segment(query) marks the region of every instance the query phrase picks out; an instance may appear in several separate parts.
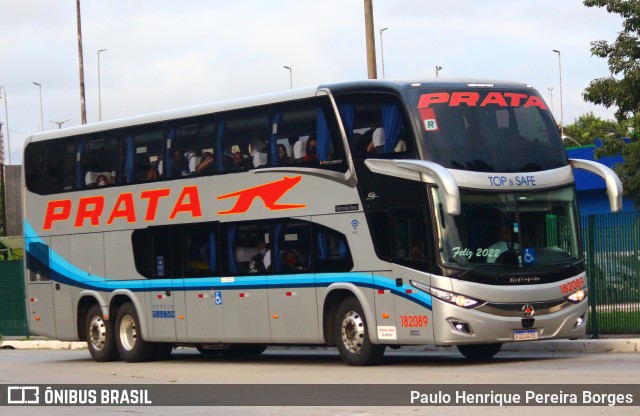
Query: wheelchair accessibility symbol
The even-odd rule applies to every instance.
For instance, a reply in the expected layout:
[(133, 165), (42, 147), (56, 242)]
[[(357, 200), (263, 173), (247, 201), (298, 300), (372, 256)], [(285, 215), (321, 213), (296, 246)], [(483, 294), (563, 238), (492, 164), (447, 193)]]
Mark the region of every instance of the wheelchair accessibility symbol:
[(214, 294), (215, 300), (215, 304), (218, 305), (222, 305), (222, 295), (221, 291), (216, 291)]
[(523, 254), (523, 259), (525, 264), (532, 264), (536, 263), (536, 256), (535, 249), (533, 248), (525, 248)]

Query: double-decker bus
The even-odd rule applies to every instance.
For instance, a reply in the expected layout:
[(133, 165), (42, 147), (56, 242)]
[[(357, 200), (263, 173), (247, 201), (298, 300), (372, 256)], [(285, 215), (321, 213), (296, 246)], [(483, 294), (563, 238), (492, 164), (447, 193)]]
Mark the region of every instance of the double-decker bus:
[(63, 340), (86, 340), (92, 357), (99, 362), (120, 359), (134, 363), (168, 356), (174, 346), (193, 346), (204, 354), (259, 354), (269, 345), (335, 345), (347, 365), (368, 365), (380, 360), (386, 347), (427, 344), (456, 347), (470, 359), (490, 359), (505, 342), (581, 337), (586, 329), (587, 291), (572, 167), (590, 170), (606, 179), (612, 211), (621, 208), (621, 183), (611, 169), (589, 161), (568, 160), (555, 122), (542, 97), (527, 84), (505, 82), (437, 80), (413, 83), (370, 81), (326, 85), (35, 134), (27, 140), (24, 152), (24, 207), (26, 299), (31, 332)]

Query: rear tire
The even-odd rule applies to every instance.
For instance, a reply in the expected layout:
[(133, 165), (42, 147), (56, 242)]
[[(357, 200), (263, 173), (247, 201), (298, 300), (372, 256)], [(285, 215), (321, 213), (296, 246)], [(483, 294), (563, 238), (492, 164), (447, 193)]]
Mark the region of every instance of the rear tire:
[(369, 330), (365, 316), (362, 307), (359, 302), (355, 297), (351, 296), (343, 300), (337, 310), (336, 321), (334, 326), (336, 343), (341, 357), (346, 364), (354, 366), (364, 366), (376, 364), (380, 361), (384, 353), (385, 345), (372, 344), (369, 337)]
[(112, 321), (104, 319), (101, 308), (98, 304), (94, 304), (89, 310), (85, 322), (85, 331), (88, 348), (93, 359), (98, 362), (107, 362), (116, 360), (119, 356), (115, 340), (113, 325)]
[(457, 347), (461, 354), (470, 360), (475, 361), (483, 361), (488, 360), (494, 357), (501, 349), (502, 343), (494, 343), (492, 344), (482, 344), (462, 345), (458, 345)]
[(143, 339), (140, 329), (140, 321), (136, 310), (132, 303), (126, 302), (119, 308), (116, 321), (116, 344), (121, 357), (127, 362), (144, 362), (152, 359), (156, 350), (156, 345)]

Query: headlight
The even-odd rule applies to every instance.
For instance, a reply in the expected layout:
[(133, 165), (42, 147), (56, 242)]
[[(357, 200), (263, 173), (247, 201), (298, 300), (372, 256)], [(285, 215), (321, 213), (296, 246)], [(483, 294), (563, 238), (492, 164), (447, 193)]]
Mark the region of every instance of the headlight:
[(585, 299), (587, 296), (587, 290), (585, 289), (580, 289), (575, 292), (567, 297), (565, 298), (569, 301), (573, 303), (578, 303)]
[(410, 284), (418, 289), (427, 293), (443, 301), (465, 308), (472, 308), (484, 302), (464, 295), (451, 292), (429, 286), (416, 281), (410, 280)]

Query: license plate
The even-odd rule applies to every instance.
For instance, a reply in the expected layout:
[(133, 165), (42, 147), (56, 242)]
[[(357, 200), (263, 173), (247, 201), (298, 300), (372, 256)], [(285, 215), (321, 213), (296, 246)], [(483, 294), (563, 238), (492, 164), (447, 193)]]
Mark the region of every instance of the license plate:
[(526, 330), (518, 330), (514, 331), (514, 333), (513, 337), (514, 341), (519, 341), (534, 340), (538, 339), (538, 331), (535, 329), (528, 329)]

